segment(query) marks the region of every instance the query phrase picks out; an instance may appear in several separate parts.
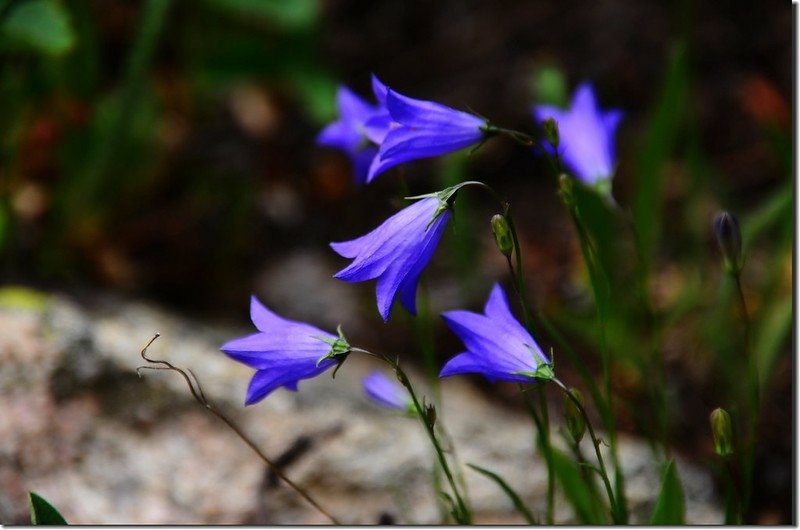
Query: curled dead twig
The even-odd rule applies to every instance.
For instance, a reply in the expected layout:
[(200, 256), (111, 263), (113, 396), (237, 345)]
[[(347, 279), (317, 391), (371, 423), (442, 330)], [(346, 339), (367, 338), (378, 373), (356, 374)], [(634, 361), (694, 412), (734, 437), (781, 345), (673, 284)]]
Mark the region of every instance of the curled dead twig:
[(141, 357), (150, 365), (138, 366), (136, 372), (141, 378), (143, 370), (164, 370), (176, 372), (184, 379), (192, 395), (197, 402), (222, 421), (262, 459), (278, 478), (279, 478), (302, 497), (317, 510), (330, 519), (332, 523), (338, 525), (343, 524), (323, 508), (302, 488), (286, 476), (279, 466), (274, 463), (234, 422), (218, 409), (206, 398), (198, 379), (191, 369), (184, 370), (164, 360), (147, 357), (147, 350), (161, 334), (156, 333), (153, 337), (141, 351)]

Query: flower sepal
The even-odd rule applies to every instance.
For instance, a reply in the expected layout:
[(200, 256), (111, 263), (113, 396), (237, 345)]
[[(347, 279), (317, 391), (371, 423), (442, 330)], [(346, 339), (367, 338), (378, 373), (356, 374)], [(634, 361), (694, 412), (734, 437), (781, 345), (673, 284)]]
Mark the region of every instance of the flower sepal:
[(324, 355), (319, 358), (316, 363), (317, 368), (323, 362), (330, 359), (333, 359), (337, 361), (338, 365), (333, 373), (334, 378), (339, 367), (351, 351), (351, 347), (343, 334), (340, 324), (337, 328), (338, 337), (333, 338), (325, 337), (317, 337), (320, 341), (324, 342), (330, 346), (330, 350)]
[(515, 375), (522, 375), (541, 382), (546, 382), (555, 379), (555, 372), (551, 363), (540, 363), (534, 371), (522, 371), (514, 372)]

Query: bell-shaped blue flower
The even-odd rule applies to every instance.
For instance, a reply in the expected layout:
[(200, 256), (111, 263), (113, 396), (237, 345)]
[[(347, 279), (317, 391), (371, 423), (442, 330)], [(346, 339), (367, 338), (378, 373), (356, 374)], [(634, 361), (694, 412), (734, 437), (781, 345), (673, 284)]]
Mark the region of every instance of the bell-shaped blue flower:
[(481, 374), (491, 381), (529, 382), (552, 378), (553, 374), (549, 360), (528, 332), (511, 314), (505, 294), (499, 285), (495, 284), (485, 305), (483, 314), (460, 310), (443, 313), (442, 317), (447, 325), (462, 341), (466, 347), (466, 351), (459, 354), (449, 360), (441, 370), (439, 377), (468, 373)]
[[(575, 89), (569, 109), (562, 109), (548, 105), (537, 105), (533, 107), (533, 116), (540, 124), (549, 117), (557, 122), (559, 138), (558, 152), (567, 168), (582, 182), (591, 186), (601, 181), (611, 179), (615, 169), (615, 158), (614, 135), (622, 115), (620, 110), (603, 111), (599, 109), (592, 87), (587, 83), (583, 83)], [(550, 145), (544, 145), (553, 154), (556, 150)]]
[(325, 127), (316, 138), (317, 144), (336, 148), (345, 152), (351, 159), (357, 184), (365, 182), (370, 166), (378, 151), (378, 147), (389, 128), (389, 116), (385, 106), (386, 96), (386, 87), (373, 75), (372, 80), (373, 91), (378, 101), (378, 105), (372, 105), (344, 86), (339, 87), (336, 97), (339, 119)]
[(487, 121), (466, 112), (458, 111), (437, 103), (409, 98), (389, 89), (386, 94), (385, 103), (390, 119), (387, 130), (385, 117), (374, 118), (367, 123), (382, 127), (386, 133), (380, 144), (378, 155), (373, 159), (367, 178), (367, 183), (384, 171), (399, 164), (413, 160), (438, 156), (479, 143), (485, 138)]
[(414, 409), (413, 402), (407, 390), (396, 382), (391, 380), (380, 371), (374, 370), (362, 379), (362, 384), (365, 395), (372, 401), (377, 404), (387, 408), (405, 411), (410, 411)]
[(416, 314), (415, 294), (418, 281), (422, 271), (430, 260), (450, 216), (446, 203), (436, 197), (426, 197), (401, 210), (367, 234), (351, 241), (330, 243), (333, 250), (343, 257), (353, 259), (350, 265), (338, 272), (334, 277), (349, 282), (358, 282), (377, 279), (376, 292), (378, 311), (385, 322), (388, 318), (393, 303), (399, 292), (401, 304), (412, 314)]
[(234, 339), (221, 346), (220, 350), (236, 360), (256, 369), (246, 392), (245, 405), (251, 405), (263, 399), (274, 390), (281, 386), (296, 392), (300, 380), (314, 377), (340, 362), (342, 356), (346, 355), (348, 348), (343, 336), (338, 337), (308, 324), (284, 319), (272, 312), (259, 302), (255, 297), (251, 297), (250, 317), (258, 332), (250, 335)]

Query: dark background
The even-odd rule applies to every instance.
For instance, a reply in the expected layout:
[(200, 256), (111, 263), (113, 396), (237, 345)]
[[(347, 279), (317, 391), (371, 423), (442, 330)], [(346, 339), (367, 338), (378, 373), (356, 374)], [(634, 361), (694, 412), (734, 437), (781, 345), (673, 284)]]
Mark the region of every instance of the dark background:
[[(0, 124), (3, 128), (0, 185), (0, 264), (2, 283), (69, 292), (90, 301), (94, 292), (109, 290), (155, 301), (193, 316), (239, 325), (247, 319), (248, 296), (254, 292), (280, 313), (330, 327), (342, 322), (358, 333), (361, 341), (398, 351), (413, 350), (420, 328), (397, 308), (389, 325), (379, 324), (371, 285), (346, 285), (349, 312), (326, 289), (326, 277), (344, 265), (326, 246), (364, 233), (401, 206), (404, 192), (427, 193), (462, 179), (485, 180), (511, 199), (523, 239), (525, 272), (533, 304), (557, 321), (592, 369), (597, 368), (597, 347), (588, 329), (593, 323), (592, 303), (575, 235), (544, 161), (500, 138), (473, 153), (409, 164), (361, 188), (354, 186), (346, 156), (314, 145), (315, 134), (335, 116), (334, 91), (341, 82), (369, 99), (370, 72), (403, 94), (477, 112), (507, 127), (533, 132), (529, 108), (535, 101), (565, 101), (578, 82), (593, 82), (602, 108), (620, 108), (626, 113), (617, 135), (619, 169), (613, 184), (616, 201), (642, 223), (646, 182), (655, 185), (653, 216), (642, 229), (653, 235), (647, 275), (652, 318), (646, 322), (623, 291), (634, 255), (620, 235), (618, 335), (610, 335), (621, 429), (647, 436), (647, 379), (634, 358), (658, 328), (669, 392), (669, 430), (675, 449), (702, 462), (714, 460), (706, 413), (728, 399), (723, 388), (742, 374), (726, 360), (736, 355), (740, 328), (710, 227), (715, 212), (727, 208), (741, 217), (748, 260), (743, 279), (757, 344), (769, 349), (752, 521), (790, 523), (793, 480), (793, 360), (790, 355), (792, 268), (792, 15), (789, 2), (519, 1), (334, 1), (260, 2), (227, 0), (134, 2), (77, 0), (48, 2), (43, 17), (57, 20), (43, 38), (6, 25), (0, 37)], [(495, 208), (476, 194), (460, 199), (455, 230), (447, 233), (425, 279), (434, 312), (459, 306), (477, 309), (494, 281), (506, 282), (504, 263), (493, 248), (487, 222)], [(431, 331), (441, 361), (449, 357), (459, 344), (436, 322)], [(476, 379), (490, 398), (518, 405), (511, 389), (495, 389)], [(0, 23), (9, 19), (22, 2), (0, 2)], [(299, 280), (281, 280), (293, 267)], [(560, 369), (569, 382), (572, 371), (566, 363)]]

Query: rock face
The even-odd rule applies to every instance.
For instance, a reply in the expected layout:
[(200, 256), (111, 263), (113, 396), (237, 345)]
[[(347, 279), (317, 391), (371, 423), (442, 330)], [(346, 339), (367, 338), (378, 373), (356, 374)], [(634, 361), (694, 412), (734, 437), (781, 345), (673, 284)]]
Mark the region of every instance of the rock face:
[[(210, 400), (227, 412), (282, 469), (342, 522), (350, 524), (388, 523), (429, 524), (442, 521), (431, 484), (432, 454), (419, 422), (374, 406), (361, 395), (360, 378), (377, 365), (370, 359), (351, 355), (334, 380), (328, 375), (301, 383), (298, 394), (280, 390), (252, 408), (241, 405), (251, 370), (221, 355), (218, 345), (250, 329), (218, 329), (182, 318), (146, 304), (107, 299), (88, 307), (56, 294), (31, 307), (0, 307), (0, 483), (0, 524), (28, 524), (27, 490), (36, 491), (58, 508), (71, 524), (324, 524), (330, 521), (272, 475), (258, 457), (225, 425), (192, 400), (184, 381), (174, 372), (145, 371), (140, 379), (135, 368), (144, 363), (138, 353), (157, 330), (161, 335), (147, 353), (193, 370)], [(534, 451), (530, 420), (486, 402), (462, 377), (444, 380), (439, 415), (450, 433), (460, 463), (474, 463), (498, 473), (515, 488), (535, 512), (543, 512), (546, 483), (545, 465)], [(658, 489), (658, 474), (646, 444), (622, 438), (621, 449), (634, 523), (646, 521)], [(506, 496), (488, 479), (466, 468), (464, 472), (477, 523), (523, 523)], [(714, 502), (710, 476), (688, 464), (678, 461), (686, 495), (687, 518), (690, 523), (719, 523), (723, 517)], [(572, 523), (574, 515), (565, 500), (556, 498), (556, 521)]]

